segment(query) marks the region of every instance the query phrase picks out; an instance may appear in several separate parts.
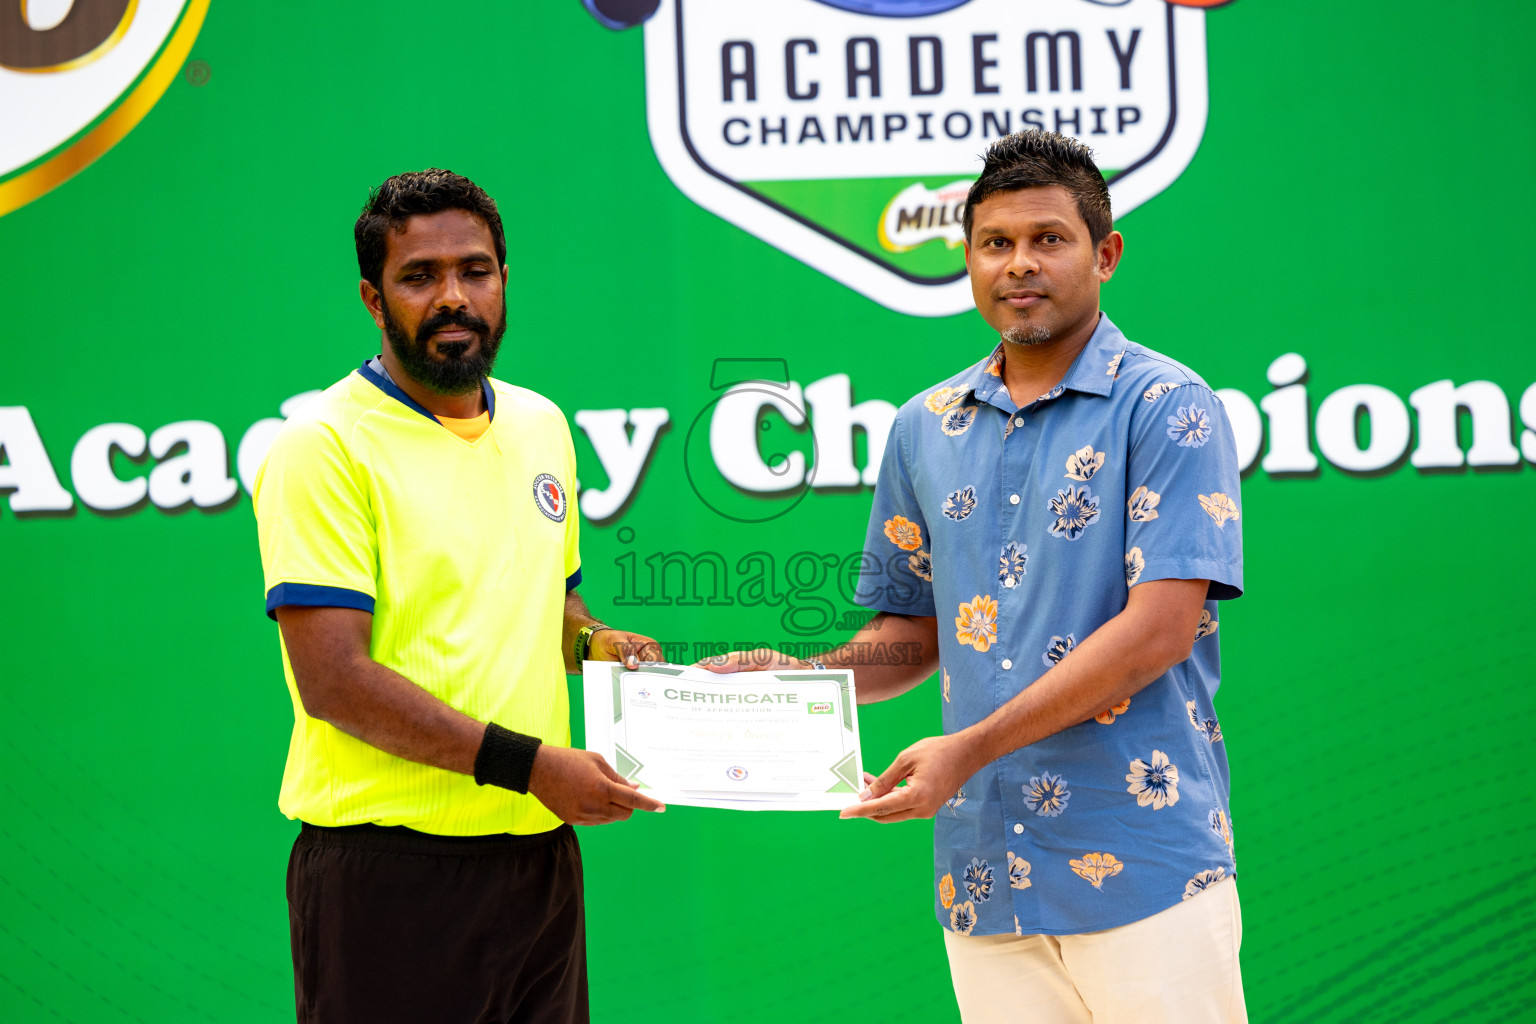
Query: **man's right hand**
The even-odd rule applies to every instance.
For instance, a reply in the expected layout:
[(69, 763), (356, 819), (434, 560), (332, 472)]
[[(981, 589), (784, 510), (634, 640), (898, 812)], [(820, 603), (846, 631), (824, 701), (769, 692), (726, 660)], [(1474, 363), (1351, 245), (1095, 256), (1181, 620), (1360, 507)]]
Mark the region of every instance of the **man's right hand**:
[(641, 792), (607, 763), (601, 755), (593, 752), (543, 744), (538, 748), (529, 779), (529, 792), (560, 819), (573, 825), (597, 825), (629, 818), (635, 809), (657, 812), (665, 811), (665, 805)]

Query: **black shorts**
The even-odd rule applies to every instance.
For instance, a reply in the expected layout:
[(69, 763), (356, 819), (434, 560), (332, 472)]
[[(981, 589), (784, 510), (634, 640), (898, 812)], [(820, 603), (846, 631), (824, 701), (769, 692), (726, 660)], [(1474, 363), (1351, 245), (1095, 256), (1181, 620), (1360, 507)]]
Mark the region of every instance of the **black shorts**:
[(291, 853), (287, 882), (298, 1022), (302, 1024), (385, 1023), (486, 1024), (517, 1021), (532, 1024), (583, 1024), (589, 1020), (581, 860), (574, 830), (568, 825), (534, 836), (444, 837), (372, 825), (326, 828), (304, 824)]

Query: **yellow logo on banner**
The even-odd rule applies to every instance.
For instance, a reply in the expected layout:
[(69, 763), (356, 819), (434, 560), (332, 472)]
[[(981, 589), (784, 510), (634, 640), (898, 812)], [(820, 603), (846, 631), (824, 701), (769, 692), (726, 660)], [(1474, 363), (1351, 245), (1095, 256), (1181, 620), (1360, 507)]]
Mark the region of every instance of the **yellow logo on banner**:
[(206, 15), (209, 0), (0, 0), (0, 217), (41, 196), (89, 165), (129, 133), (165, 92), (190, 51)]

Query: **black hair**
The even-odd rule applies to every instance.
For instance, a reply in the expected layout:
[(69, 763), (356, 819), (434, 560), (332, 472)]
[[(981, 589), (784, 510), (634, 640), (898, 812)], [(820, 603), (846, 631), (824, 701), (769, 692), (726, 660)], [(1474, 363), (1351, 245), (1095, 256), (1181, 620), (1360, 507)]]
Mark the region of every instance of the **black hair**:
[(371, 191), (354, 229), (360, 275), (377, 288), (381, 288), (388, 230), (403, 231), (407, 218), (454, 209), (464, 210), (484, 221), (492, 235), (499, 265), (505, 266), (506, 246), (502, 223), (494, 200), (471, 180), (448, 170), (432, 168), (422, 171), (393, 175)]
[(973, 212), (980, 203), (993, 194), (1040, 187), (1062, 186), (1073, 199), (1095, 246), (1114, 229), (1108, 185), (1093, 159), (1091, 150), (1078, 141), (1054, 132), (1030, 130), (1004, 136), (993, 143), (985, 153), (983, 171), (969, 191), (963, 216), (964, 234), (969, 241), (973, 225)]

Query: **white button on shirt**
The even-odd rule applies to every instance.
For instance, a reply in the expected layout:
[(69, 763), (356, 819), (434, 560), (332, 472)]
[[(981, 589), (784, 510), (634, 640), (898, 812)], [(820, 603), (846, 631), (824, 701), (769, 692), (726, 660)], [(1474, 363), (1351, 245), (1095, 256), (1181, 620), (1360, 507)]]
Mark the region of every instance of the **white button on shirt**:
[(1015, 505), (1019, 504), (1020, 500), (1020, 496), (1017, 494), (1012, 494), (1009, 499), (1010, 503)]
[(1004, 659), (1001, 663), (1001, 668), (1005, 670), (1010, 670), (1012, 667), (1012, 663), (1010, 659)]
[(1024, 826), (1020, 823), (1016, 823), (1013, 827), (1013, 832), (1016, 834), (1022, 834), (1024, 831)]

